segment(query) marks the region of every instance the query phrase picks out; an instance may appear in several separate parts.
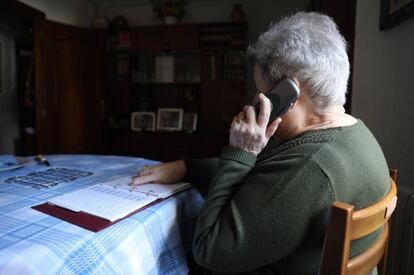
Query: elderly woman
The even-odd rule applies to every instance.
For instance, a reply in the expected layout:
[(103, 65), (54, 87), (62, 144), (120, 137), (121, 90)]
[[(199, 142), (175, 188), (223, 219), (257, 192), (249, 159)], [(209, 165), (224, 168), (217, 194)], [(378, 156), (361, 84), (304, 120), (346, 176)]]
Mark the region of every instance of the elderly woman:
[[(256, 43), (248, 49), (255, 62), (254, 77), (258, 92), (255, 98), (261, 105), (260, 114), (255, 113), (253, 106), (246, 106), (233, 121), (230, 130), (229, 146), (223, 149), (218, 159), (177, 161), (147, 168), (133, 183), (157, 182), (168, 183), (186, 178), (194, 183), (210, 182), (209, 189), (197, 223), (193, 247), (194, 260), (207, 269), (216, 272), (243, 272), (259, 274), (317, 274), (319, 266), (331, 202), (338, 200), (355, 205), (357, 209), (368, 206), (385, 196), (389, 187), (388, 168), (380, 146), (363, 122), (345, 113), (344, 106), (349, 74), (349, 65), (345, 42), (332, 19), (322, 14), (301, 12), (282, 19), (259, 37)], [(279, 118), (269, 122), (271, 104), (265, 94), (283, 78), (292, 79), (300, 88), (300, 96), (287, 112)], [(363, 251), (376, 235), (353, 242), (351, 249), (351, 257)]]

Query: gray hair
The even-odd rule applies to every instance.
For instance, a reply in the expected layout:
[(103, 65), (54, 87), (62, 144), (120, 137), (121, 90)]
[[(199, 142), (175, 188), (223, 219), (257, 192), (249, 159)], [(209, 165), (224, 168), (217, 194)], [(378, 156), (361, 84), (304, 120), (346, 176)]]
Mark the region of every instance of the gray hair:
[(283, 77), (296, 77), (304, 88), (307, 94), (318, 108), (323, 108), (336, 105), (344, 105), (350, 68), (348, 57), (346, 52), (347, 44), (333, 20), (325, 15), (313, 12), (308, 13), (300, 12), (293, 15), (283, 18), (278, 22), (271, 25), (267, 31), (261, 34), (256, 42), (248, 48), (248, 54), (254, 58), (255, 62), (262, 70), (265, 79), (274, 82)]

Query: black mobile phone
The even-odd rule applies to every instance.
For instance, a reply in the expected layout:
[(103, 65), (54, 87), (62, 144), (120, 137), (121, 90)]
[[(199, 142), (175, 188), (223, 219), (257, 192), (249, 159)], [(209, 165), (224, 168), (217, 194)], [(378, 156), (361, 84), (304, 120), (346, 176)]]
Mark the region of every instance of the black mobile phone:
[[(270, 100), (272, 110), (269, 119), (269, 123), (270, 123), (287, 112), (292, 104), (299, 98), (300, 92), (298, 85), (291, 79), (286, 78), (281, 80), (275, 85), (271, 91), (265, 94)], [(258, 116), (260, 112), (260, 102), (255, 105), (256, 112), (256, 116)]]

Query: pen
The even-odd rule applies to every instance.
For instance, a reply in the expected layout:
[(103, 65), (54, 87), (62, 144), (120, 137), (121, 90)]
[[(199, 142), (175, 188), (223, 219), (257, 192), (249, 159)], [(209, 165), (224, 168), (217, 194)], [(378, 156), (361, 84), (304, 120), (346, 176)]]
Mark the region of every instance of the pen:
[(35, 160), (42, 164), (47, 165), (45, 166), (50, 166), (50, 163), (49, 162), (43, 155), (39, 154), (39, 156), (38, 154), (36, 158), (35, 156)]

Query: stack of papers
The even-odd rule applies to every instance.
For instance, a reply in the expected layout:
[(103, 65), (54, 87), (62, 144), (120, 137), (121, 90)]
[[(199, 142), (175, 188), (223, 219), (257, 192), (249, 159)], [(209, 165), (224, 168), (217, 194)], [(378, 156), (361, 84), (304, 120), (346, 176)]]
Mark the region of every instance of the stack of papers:
[(153, 183), (141, 185), (134, 187), (128, 186), (131, 181), (131, 177), (126, 177), (120, 179), (98, 184), (60, 196), (50, 199), (47, 203), (58, 206), (77, 212), (83, 212), (108, 220), (112, 222), (121, 219), (130, 214), (157, 200), (161, 200), (190, 187), (190, 183), (162, 184)]

